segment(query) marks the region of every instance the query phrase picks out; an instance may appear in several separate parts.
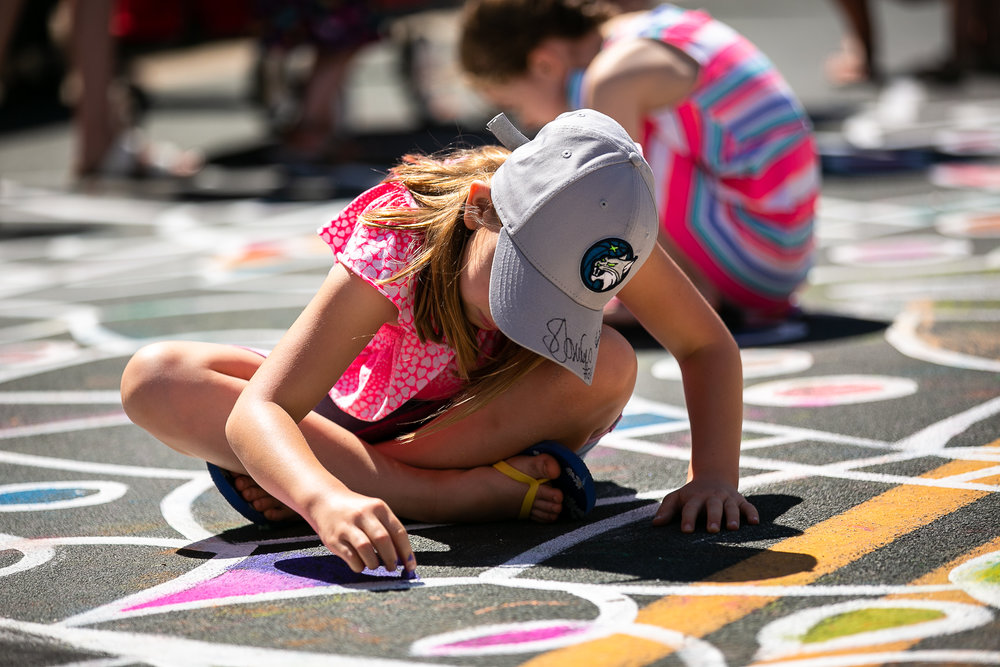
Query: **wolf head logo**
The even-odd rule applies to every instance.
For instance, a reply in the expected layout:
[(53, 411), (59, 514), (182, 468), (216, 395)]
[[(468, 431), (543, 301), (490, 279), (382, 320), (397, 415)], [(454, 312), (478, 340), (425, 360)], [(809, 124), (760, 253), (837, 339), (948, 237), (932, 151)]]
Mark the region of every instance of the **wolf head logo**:
[(581, 278), (588, 289), (595, 292), (605, 292), (614, 288), (623, 282), (637, 259), (628, 243), (620, 239), (609, 238), (598, 242), (589, 248), (585, 254), (581, 266)]
[(622, 281), (624, 277), (629, 271), (635, 260), (625, 260), (618, 258), (604, 257), (597, 261), (594, 265), (591, 275), (591, 279), (596, 283), (600, 283), (602, 287), (601, 291), (605, 291), (613, 287)]

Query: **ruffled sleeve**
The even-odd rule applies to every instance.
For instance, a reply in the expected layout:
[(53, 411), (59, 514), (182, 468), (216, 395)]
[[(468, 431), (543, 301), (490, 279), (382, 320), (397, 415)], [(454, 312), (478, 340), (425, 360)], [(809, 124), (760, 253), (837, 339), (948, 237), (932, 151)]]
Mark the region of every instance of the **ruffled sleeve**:
[(464, 384), (454, 374), (454, 351), (446, 344), (419, 341), (414, 324), (413, 275), (399, 280), (395, 278), (408, 264), (419, 249), (422, 235), (397, 226), (383, 228), (364, 224), (359, 218), (364, 212), (383, 207), (415, 207), (409, 191), (397, 184), (387, 183), (376, 187), (357, 198), (331, 223), (320, 229), (320, 235), (331, 247), (340, 263), (370, 284), (392, 302), (400, 312), (396, 322), (384, 325), (331, 389), (330, 396), (342, 410), (360, 419), (374, 421), (383, 418), (412, 398), (444, 398), (458, 392)]

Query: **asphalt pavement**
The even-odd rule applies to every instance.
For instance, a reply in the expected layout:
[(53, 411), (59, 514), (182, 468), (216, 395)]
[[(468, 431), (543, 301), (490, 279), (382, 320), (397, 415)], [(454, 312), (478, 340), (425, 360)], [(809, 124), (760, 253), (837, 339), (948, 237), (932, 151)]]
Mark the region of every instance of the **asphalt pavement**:
[[(779, 0), (753, 3), (716, 0), (701, 4), (752, 38), (774, 59), (817, 120), (827, 167), (819, 221), (817, 265), (802, 296), (802, 317), (773, 328), (735, 331), (744, 355), (745, 394), (742, 489), (761, 510), (762, 524), (713, 535), (648, 525), (659, 499), (684, 481), (690, 440), (676, 363), (639, 332), (629, 332), (639, 354), (640, 378), (621, 425), (586, 457), (598, 489), (598, 507), (584, 521), (546, 525), (503, 522), (466, 526), (408, 524), (420, 567), (413, 581), (383, 570), (354, 575), (301, 527), (265, 532), (249, 526), (218, 496), (202, 464), (173, 452), (130, 423), (121, 409), (117, 383), (129, 354), (148, 341), (178, 338), (267, 346), (276, 340), (308, 300), (329, 267), (329, 251), (313, 232), (402, 152), (484, 140), (481, 124), (490, 112), (449, 70), (454, 23), (448, 12), (416, 17), (411, 29), (422, 36), (423, 114), (400, 81), (398, 44), (388, 39), (359, 55), (348, 92), (348, 116), (357, 159), (317, 173), (290, 173), (271, 162), (262, 114), (248, 100), (252, 44), (231, 42), (153, 56), (142, 71), (154, 101), (146, 125), (152, 136), (205, 150), (211, 167), (195, 182), (79, 185), (68, 176), (73, 134), (67, 120), (26, 124), (0, 135), (0, 664), (37, 665), (737, 665), (1000, 664), (1000, 156), (994, 143), (1000, 80), (977, 74), (950, 88), (893, 80), (885, 87), (833, 88), (823, 77), (823, 59), (838, 45), (839, 25), (830, 5)], [(896, 70), (932, 59), (945, 45), (943, 3), (879, 3), (888, 64)], [(845, 138), (866, 128), (880, 140), (867, 151), (844, 152)]]

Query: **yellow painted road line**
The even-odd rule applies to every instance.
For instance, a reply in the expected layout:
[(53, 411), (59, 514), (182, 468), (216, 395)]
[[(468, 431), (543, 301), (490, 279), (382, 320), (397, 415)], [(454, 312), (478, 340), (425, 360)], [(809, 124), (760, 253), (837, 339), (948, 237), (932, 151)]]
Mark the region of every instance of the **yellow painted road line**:
[[(883, 654), (907, 651), (921, 642), (922, 638), (874, 644), (844, 650), (815, 652), (786, 655), (777, 660), (756, 662), (754, 667), (780, 667), (784, 661), (805, 660), (819, 660), (833, 656), (854, 655)], [(950, 562), (910, 582), (909, 585), (916, 587), (946, 585), (950, 583), (949, 575), (956, 568), (974, 559), (1000, 550), (1000, 536), (964, 554)], [(882, 600), (896, 600), (903, 602), (914, 599), (969, 604), (983, 606), (985, 605), (958, 588), (931, 592), (899, 593), (885, 596)]]
[[(978, 547), (949, 563), (911, 582), (914, 586), (950, 584), (949, 574), (956, 568), (971, 560), (990, 553), (1000, 551), (1000, 537), (999, 537)], [(962, 590), (957, 590), (925, 593), (919, 596), (924, 599), (930, 598), (970, 604), (984, 604), (970, 596)], [(905, 599), (914, 597), (914, 594), (901, 593), (886, 597), (890, 599)]]
[[(809, 584), (914, 531), (987, 495), (987, 491), (901, 485), (809, 528), (800, 535), (779, 542), (769, 549), (708, 577), (701, 586), (735, 581), (772, 586), (800, 586)], [(694, 637), (703, 637), (777, 600), (781, 596), (739, 597), (722, 593), (718, 596), (666, 596), (641, 609), (634, 622), (662, 627)], [(533, 667), (637, 667), (651, 663), (673, 652), (670, 646), (620, 634), (607, 637), (543, 654), (524, 664)], [(949, 462), (921, 477), (933, 479), (965, 474), (981, 468), (981, 462), (956, 460)], [(787, 554), (813, 556), (817, 563), (811, 570), (781, 575)]]

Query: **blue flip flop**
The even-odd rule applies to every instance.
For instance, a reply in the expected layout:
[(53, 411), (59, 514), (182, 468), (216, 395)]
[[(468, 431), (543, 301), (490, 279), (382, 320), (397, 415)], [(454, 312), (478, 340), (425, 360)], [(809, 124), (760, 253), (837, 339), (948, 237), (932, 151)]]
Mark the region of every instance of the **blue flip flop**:
[(528, 517), (539, 486), (549, 481), (563, 492), (563, 508), (560, 514), (560, 519), (581, 519), (593, 509), (596, 501), (596, 492), (592, 475), (580, 457), (570, 449), (555, 441), (542, 441), (525, 450), (520, 454), (536, 456), (540, 454), (549, 454), (560, 464), (560, 475), (554, 479), (536, 479), (519, 471), (502, 460), (492, 466), (502, 473), (529, 486), (522, 502), (519, 518), (524, 519)]
[(232, 473), (213, 464), (207, 462), (207, 467), (211, 477), (217, 488), (229, 505), (247, 519), (259, 527), (267, 529), (290, 523), (292, 520), (274, 521), (270, 520), (261, 512), (255, 509), (252, 504), (245, 500), (235, 486), (235, 479)]

